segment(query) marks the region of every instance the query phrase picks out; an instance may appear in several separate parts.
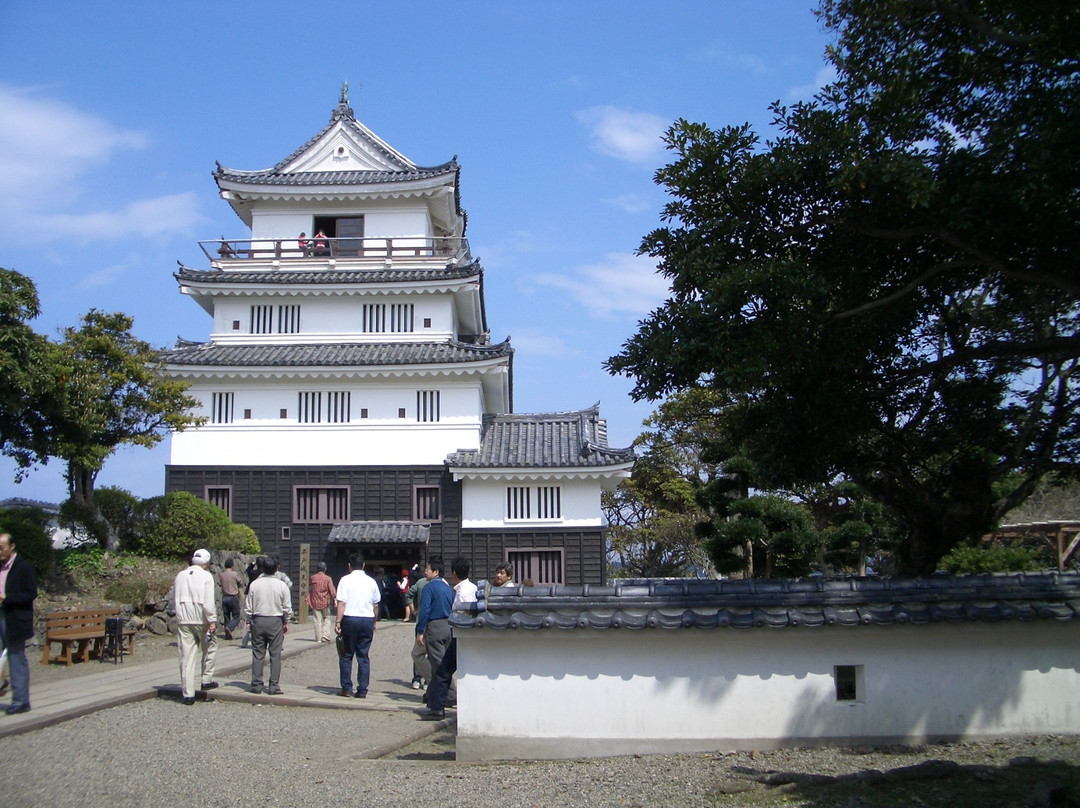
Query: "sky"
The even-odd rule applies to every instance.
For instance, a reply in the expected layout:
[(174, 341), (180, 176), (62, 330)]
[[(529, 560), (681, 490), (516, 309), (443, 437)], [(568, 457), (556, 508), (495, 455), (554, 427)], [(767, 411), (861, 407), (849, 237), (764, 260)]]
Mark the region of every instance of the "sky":
[[(635, 254), (643, 237), (658, 227), (666, 196), (653, 174), (671, 160), (660, 137), (680, 117), (716, 128), (747, 123), (765, 140), (770, 136), (770, 103), (806, 100), (831, 77), (823, 54), (829, 39), (812, 12), (813, 0), (710, 0), (554, 2), (275, 2), (41, 2), (10, 0), (0, 5), (0, 265), (33, 278), (43, 307), (34, 329), (54, 337), (92, 308), (132, 315), (135, 335), (159, 347), (209, 338), (211, 318), (177, 289), (176, 264), (208, 269), (198, 240), (247, 237), (247, 229), (219, 196), (211, 175), (216, 163), (245, 171), (271, 167), (327, 125), (345, 80), (355, 117), (418, 165), (437, 165), (457, 156), (471, 249), (485, 268), (486, 308), (493, 341), (512, 338), (515, 412), (567, 411), (600, 404), (613, 447), (629, 447), (658, 403), (631, 400), (632, 380), (608, 375), (603, 366), (668, 294), (654, 259)], [(162, 493), (170, 441), (156, 447), (123, 449), (108, 460), (97, 481), (147, 498)], [(13, 463), (0, 460), (0, 499), (13, 496), (59, 503), (66, 497), (61, 462), (55, 459), (16, 484)]]

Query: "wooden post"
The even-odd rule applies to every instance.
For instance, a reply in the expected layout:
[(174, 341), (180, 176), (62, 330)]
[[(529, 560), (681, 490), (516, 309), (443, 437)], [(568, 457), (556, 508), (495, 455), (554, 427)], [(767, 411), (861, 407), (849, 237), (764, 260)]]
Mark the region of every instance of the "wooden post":
[(302, 625), (306, 625), (309, 618), (308, 612), (307, 597), (309, 591), (310, 577), (310, 543), (299, 543), (299, 577), (300, 575), (298, 594), (299, 601), (298, 608), (298, 622)]

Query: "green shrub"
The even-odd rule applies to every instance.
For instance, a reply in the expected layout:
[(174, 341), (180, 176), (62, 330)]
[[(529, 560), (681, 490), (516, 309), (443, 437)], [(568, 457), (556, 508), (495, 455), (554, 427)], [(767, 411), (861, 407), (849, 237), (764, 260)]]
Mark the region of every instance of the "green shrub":
[(111, 602), (131, 605), (137, 611), (146, 601), (150, 583), (144, 578), (131, 576), (112, 582), (105, 590), (104, 595), (105, 599)]
[(257, 555), (261, 553), (261, 547), (254, 530), (247, 525), (234, 523), (230, 528), (229, 547), (217, 548), (213, 549), (235, 550), (246, 555)]
[(222, 509), (187, 492), (173, 492), (162, 497), (144, 501), (141, 516), (143, 531), (141, 545), (142, 552), (158, 558), (189, 558), (195, 549), (219, 547), (228, 541), (231, 522)]
[(127, 490), (115, 487), (104, 487), (95, 490), (94, 501), (101, 515), (110, 525), (118, 541), (118, 549), (123, 551), (136, 549), (140, 542), (139, 499)]
[(45, 578), (51, 570), (54, 560), (54, 553), (48, 528), (49, 516), (41, 508), (31, 507), (18, 507), (7, 509), (0, 509), (0, 532), (10, 533), (17, 554), (21, 555), (32, 563), (39, 579)]
[(1022, 548), (989, 546), (985, 547), (958, 546), (951, 551), (939, 561), (939, 569), (956, 574), (969, 573), (1017, 572), (1038, 570), (1043, 567), (1035, 552)]
[(73, 572), (77, 570), (93, 575), (101, 575), (104, 570), (104, 550), (99, 546), (87, 546), (65, 551), (60, 554), (60, 568), (65, 572)]

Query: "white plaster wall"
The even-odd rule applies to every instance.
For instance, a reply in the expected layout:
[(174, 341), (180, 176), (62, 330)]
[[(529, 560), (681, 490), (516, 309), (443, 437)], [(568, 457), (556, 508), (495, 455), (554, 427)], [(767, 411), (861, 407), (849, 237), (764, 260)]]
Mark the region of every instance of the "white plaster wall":
[[(293, 379), (286, 385), (275, 381), (274, 386), (254, 382), (224, 381), (218, 386), (195, 385), (188, 391), (205, 405), (194, 412), (209, 417), (213, 391), (234, 393), (234, 423), (206, 425), (172, 434), (170, 460), (172, 465), (236, 465), (441, 464), (449, 453), (464, 448), (478, 448), (480, 431), (480, 382), (449, 383), (419, 378), (407, 384), (364, 384), (322, 380), (299, 384)], [(315, 423), (303, 424), (296, 422), (299, 390), (314, 391), (351, 390), (351, 422), (344, 424)], [(440, 390), (441, 421), (421, 424), (415, 420), (416, 390)], [(252, 418), (244, 420), (244, 409), (252, 409)], [(398, 409), (404, 407), (408, 417), (398, 418)], [(368, 408), (368, 419), (360, 418), (362, 408)], [(280, 409), (286, 408), (289, 418), (280, 418)]]
[(398, 238), (408, 236), (423, 238), (431, 234), (426, 207), (414, 207), (410, 209), (392, 210), (370, 210), (365, 213), (365, 221), (364, 225), (366, 237), (381, 237)]
[[(275, 206), (267, 208), (267, 203), (262, 203), (259, 208), (253, 209), (251, 235), (252, 240), (267, 239), (295, 239), (302, 232), (312, 236), (314, 210), (289, 209), (284, 210)], [(294, 241), (286, 246), (290, 248), (298, 247)], [(225, 238), (236, 238), (226, 232)]]
[(333, 425), (315, 429), (303, 429), (297, 424), (286, 427), (217, 427), (172, 434), (170, 464), (176, 466), (231, 465), (276, 466), (393, 465), (441, 465), (448, 454), (462, 446), (479, 443), (479, 427), (463, 423), (456, 425), (428, 425), (413, 423), (407, 426), (370, 424)]
[(364, 216), (365, 237), (426, 237), (431, 233), (427, 208), (412, 201), (404, 205), (393, 200), (366, 200), (361, 203), (338, 203), (314, 202), (303, 204), (285, 202), (259, 201), (252, 211), (251, 239), (293, 239), (302, 231), (312, 236), (314, 216), (346, 217)]
[[(337, 296), (302, 296), (218, 297), (215, 302), (212, 340), (216, 342), (241, 341), (284, 341), (290, 343), (328, 341), (385, 341), (389, 339), (401, 341), (444, 341), (454, 336), (453, 295), (382, 295), (356, 294)], [(414, 304), (414, 332), (398, 332), (362, 333), (363, 303), (388, 304)], [(251, 335), (250, 330), (251, 305), (294, 305), (300, 305), (300, 333)], [(431, 327), (424, 328), (424, 318), (431, 318)], [(233, 328), (233, 321), (240, 321), (239, 331)]]
[[(466, 477), (462, 481), (463, 514), (462, 527), (467, 528), (489, 528), (510, 525), (517, 527), (539, 526), (544, 527), (591, 527), (600, 526), (602, 522), (600, 509), (601, 483), (594, 479), (577, 479), (548, 476), (540, 479), (478, 479)], [(506, 507), (506, 490), (508, 486), (546, 486), (561, 485), (562, 520), (507, 521), (505, 517)]]
[[(834, 742), (908, 742), (1035, 733), (1076, 733), (1080, 728), (1079, 622), (1034, 621), (1003, 624), (936, 624), (927, 626), (648, 630), (458, 630), (458, 690), (457, 749), (458, 759), (554, 758), (639, 753), (764, 748)], [(837, 702), (833, 678), (834, 665), (862, 665), (862, 691), (857, 702)]]

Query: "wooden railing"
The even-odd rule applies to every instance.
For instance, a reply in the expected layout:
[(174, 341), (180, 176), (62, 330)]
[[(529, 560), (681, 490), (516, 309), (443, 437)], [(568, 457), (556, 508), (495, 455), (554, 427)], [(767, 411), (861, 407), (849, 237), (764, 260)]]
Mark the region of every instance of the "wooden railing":
[(466, 239), (443, 237), (361, 238), (309, 238), (304, 241), (296, 239), (222, 239), (201, 241), (199, 245), (210, 261), (306, 261), (314, 259), (366, 259), (376, 261), (426, 257), (455, 262), (469, 255), (469, 246)]

